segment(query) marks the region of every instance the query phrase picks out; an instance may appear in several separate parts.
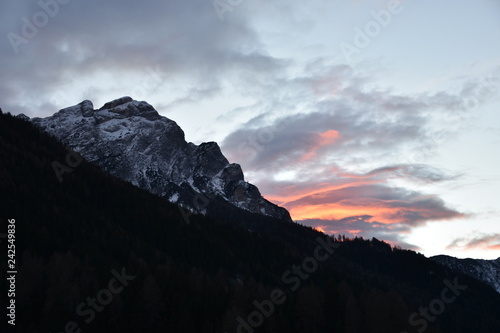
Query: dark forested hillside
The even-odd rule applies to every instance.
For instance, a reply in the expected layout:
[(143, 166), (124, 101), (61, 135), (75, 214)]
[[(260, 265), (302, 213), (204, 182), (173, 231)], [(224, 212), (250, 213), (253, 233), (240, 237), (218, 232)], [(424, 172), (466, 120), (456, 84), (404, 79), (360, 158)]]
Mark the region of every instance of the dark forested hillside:
[[(109, 175), (71, 153), (65, 147), (24, 120), (0, 113), (0, 233), (6, 233), (8, 219), (16, 219), (16, 263), (18, 272), (16, 284), (16, 328), (18, 332), (177, 332), (405, 332), (492, 332), (500, 332), (500, 295), (478, 281), (459, 275), (415, 252), (393, 248), (379, 240), (348, 239), (332, 238), (300, 225), (242, 211), (220, 212), (217, 218), (188, 214), (177, 206)], [(2, 240), (1, 272), (6, 272), (6, 242)], [(2, 295), (7, 291), (6, 279), (2, 278)], [(5, 310), (7, 305), (2, 296), (0, 306)], [(57, 179), (55, 167), (62, 179)]]

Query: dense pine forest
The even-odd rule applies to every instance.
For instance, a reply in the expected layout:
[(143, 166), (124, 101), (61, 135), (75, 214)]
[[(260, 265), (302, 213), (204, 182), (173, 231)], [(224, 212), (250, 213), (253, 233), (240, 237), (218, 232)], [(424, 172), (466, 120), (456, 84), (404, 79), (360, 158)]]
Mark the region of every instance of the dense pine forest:
[[(109, 175), (74, 155), (55, 139), (42, 132), (25, 120), (2, 113), (0, 117), (0, 193), (1, 211), (0, 232), (5, 233), (7, 218), (16, 220), (16, 251), (18, 275), (16, 290), (17, 316), (17, 332), (195, 332), (302, 332), (397, 333), (402, 332), (453, 333), (500, 333), (500, 295), (479, 281), (459, 275), (415, 252), (392, 247), (380, 240), (350, 239), (341, 236), (329, 237), (308, 227), (239, 210), (221, 211), (213, 216), (187, 215), (179, 207)], [(449, 288), (448, 301), (438, 316), (415, 314), (441, 299), (445, 288)], [(60, 182), (54, 167), (67, 167)], [(466, 286), (453, 294), (448, 283)], [(5, 256), (1, 263), (2, 272), (7, 271)], [(7, 288), (6, 281), (2, 279), (2, 295)], [(2, 296), (0, 306), (4, 310), (7, 306)]]

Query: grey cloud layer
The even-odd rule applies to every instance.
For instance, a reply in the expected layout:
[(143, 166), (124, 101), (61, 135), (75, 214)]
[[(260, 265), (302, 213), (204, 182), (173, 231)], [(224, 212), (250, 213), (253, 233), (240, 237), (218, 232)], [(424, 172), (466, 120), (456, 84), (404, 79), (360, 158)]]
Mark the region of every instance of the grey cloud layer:
[(43, 10), (36, 2), (22, 3), (2, 3), (0, 26), (2, 33), (0, 44), (1, 63), (0, 70), (0, 98), (5, 109), (11, 109), (16, 113), (25, 111), (33, 115), (37, 111), (23, 109), (23, 104), (32, 104), (39, 106), (57, 91), (73, 86), (79, 82), (106, 73), (113, 79), (119, 81), (125, 73), (144, 72), (146, 66), (160, 66), (161, 70), (170, 74), (172, 80), (184, 79), (199, 89), (217, 89), (220, 81), (242, 73), (264, 73), (271, 76), (280, 63), (264, 53), (255, 32), (251, 29), (242, 15), (221, 25), (211, 1), (161, 1), (155, 0), (143, 2), (131, 1), (73, 1), (61, 6), (57, 14), (48, 21), (28, 43), (19, 45), (19, 54), (15, 53), (7, 35), (10, 31), (22, 36), (23, 16), (32, 21), (33, 14)]
[[(459, 211), (448, 207), (444, 201), (438, 197), (392, 185), (391, 180), (404, 180), (419, 184), (430, 184), (456, 180), (461, 175), (449, 173), (424, 163), (425, 159), (437, 148), (439, 141), (451, 135), (463, 119), (454, 115), (466, 112), (463, 105), (464, 95), (438, 92), (407, 96), (369, 88), (370, 78), (357, 73), (348, 66), (329, 66), (318, 60), (307, 67), (309, 74), (282, 82), (271, 91), (275, 95), (287, 95), (289, 104), (302, 105), (307, 112), (298, 112), (294, 106), (290, 109), (291, 114), (278, 117), (261, 104), (256, 107), (263, 112), (249, 120), (225, 138), (222, 147), (232, 160), (240, 162), (246, 172), (259, 179), (257, 183), (264, 193), (283, 198), (281, 204), (290, 209), (303, 206), (309, 207), (336, 204), (347, 207), (382, 207), (392, 212), (384, 216), (397, 224), (382, 224), (374, 216), (364, 215), (360, 218), (353, 209), (353, 217), (334, 220), (306, 220), (308, 225), (321, 226), (325, 231), (350, 233), (347, 230), (357, 230), (364, 236), (382, 235), (387, 239), (404, 244), (404, 233), (427, 222), (465, 217)], [(274, 180), (268, 176), (284, 171), (294, 172), (295, 177), (293, 181)], [(328, 140), (328, 131), (338, 131), (338, 136)], [(317, 191), (324, 186), (342, 187), (333, 190)], [(287, 200), (286, 196), (299, 199)]]

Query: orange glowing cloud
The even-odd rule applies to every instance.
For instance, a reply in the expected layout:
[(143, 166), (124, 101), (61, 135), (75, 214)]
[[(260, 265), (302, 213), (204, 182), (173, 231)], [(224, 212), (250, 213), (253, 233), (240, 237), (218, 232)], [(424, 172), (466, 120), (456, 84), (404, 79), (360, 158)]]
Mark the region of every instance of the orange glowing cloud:
[(373, 204), (357, 205), (346, 204), (342, 202), (333, 203), (320, 205), (303, 205), (291, 208), (289, 210), (292, 217), (297, 220), (312, 219), (312, 218), (319, 219), (335, 220), (342, 219), (353, 216), (358, 216), (367, 215), (372, 216), (374, 220), (382, 223), (389, 224), (401, 222), (401, 220), (396, 217), (400, 215), (401, 209), (387, 206), (382, 202), (380, 202), (378, 207)]
[(324, 144), (328, 144), (334, 141), (339, 138), (340, 138), (340, 135), (338, 131), (334, 130), (329, 130), (320, 134), (320, 135), (323, 139)]
[(329, 130), (319, 134), (317, 137), (313, 147), (304, 155), (302, 156), (301, 161), (306, 161), (310, 160), (315, 157), (317, 152), (321, 147), (329, 145), (335, 143), (336, 140), (340, 138), (340, 133), (337, 131), (333, 130)]
[(332, 191), (346, 189), (355, 186), (368, 185), (372, 184), (381, 183), (381, 181), (377, 180), (369, 180), (365, 181), (356, 181), (356, 183), (352, 183), (348, 182), (338, 185), (327, 183), (313, 184), (304, 188), (293, 186), (289, 186), (282, 189), (281, 193), (269, 195), (266, 195), (266, 199), (267, 199), (280, 205), (285, 206), (290, 202), (296, 201), (307, 197), (314, 196), (320, 196)]
[(496, 245), (491, 245), (486, 248), (489, 250), (500, 250), (500, 244), (494, 244)]
[(315, 226), (314, 229), (320, 232), (325, 233), (326, 233), (324, 228), (327, 226)]
[(464, 217), (461, 213), (445, 207), (443, 201), (433, 196), (425, 196), (416, 192), (410, 192), (403, 189), (385, 186), (380, 180), (369, 179), (345, 179), (345, 183), (336, 185), (323, 183), (304, 187), (290, 187), (278, 195), (268, 197), (272, 200), (287, 208), (294, 220), (306, 220), (310, 219), (329, 220), (340, 220), (358, 216), (368, 216), (367, 222), (376, 222), (388, 225), (402, 223), (414, 226), (427, 221), (442, 220)]
[[(290, 213), (293, 219), (299, 220), (310, 219), (318, 219), (337, 220), (355, 216), (360, 216), (364, 215), (371, 216), (373, 220), (386, 224), (391, 224), (405, 222), (408, 220), (408, 216), (417, 216), (419, 220), (430, 219), (447, 219), (449, 214), (441, 214), (431, 209), (427, 209), (419, 207), (393, 207), (389, 204), (383, 202), (379, 202), (379, 207), (373, 204), (361, 205), (352, 205), (339, 202), (330, 204), (316, 205), (305, 205), (289, 208)], [(451, 217), (459, 217), (455, 215)]]

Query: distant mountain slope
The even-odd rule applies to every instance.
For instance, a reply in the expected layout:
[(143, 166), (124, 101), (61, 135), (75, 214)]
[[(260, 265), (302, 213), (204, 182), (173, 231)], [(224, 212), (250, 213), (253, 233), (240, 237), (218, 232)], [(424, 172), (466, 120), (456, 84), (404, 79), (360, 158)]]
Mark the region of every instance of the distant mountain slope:
[[(466, 333), (498, 333), (500, 329), (500, 296), (483, 283), (459, 274), (412, 251), (398, 250), (381, 241), (356, 239), (340, 242), (304, 226), (242, 210), (224, 219), (193, 214), (187, 223), (176, 205), (119, 179), (84, 161), (78, 164), (71, 158), (63, 145), (30, 123), (8, 115), (0, 114), (0, 196), (1, 208), (0, 232), (5, 233), (7, 218), (16, 220), (16, 251), (18, 276), (16, 283), (17, 331), (25, 333), (78, 331), (75, 326), (83, 332), (149, 332), (292, 332), (383, 333), (387, 332)], [(59, 183), (52, 167), (54, 160), (72, 168)], [(0, 316), (6, 318), (6, 297), (0, 297)], [(0, 270), (5, 272), (7, 260), (1, 259)], [(6, 279), (1, 279), (0, 290), (6, 290)], [(270, 299), (280, 301), (271, 310)], [(283, 296), (277, 298), (276, 290), (282, 290)], [(431, 307), (431, 313), (417, 314)], [(242, 327), (253, 324), (250, 330)]]
[(471, 259), (470, 258), (464, 259), (459, 259), (454, 257), (443, 255), (440, 255), (429, 258), (448, 267), (454, 271), (462, 273), (482, 281), (491, 286), (500, 294), (500, 258), (493, 260)]
[(75, 106), (66, 108), (47, 118), (33, 118), (32, 122), (54, 136), (89, 161), (96, 164), (108, 172), (135, 185), (199, 213), (206, 213), (210, 211), (214, 216), (216, 211), (227, 209), (228, 203), (234, 206), (251, 212), (291, 221), (288, 211), (268, 201), (262, 197), (257, 187), (245, 181), (241, 167), (237, 164), (230, 164), (215, 142), (202, 143), (198, 146), (185, 141), (183, 130), (173, 121), (160, 115), (152, 106), (145, 102), (134, 101), (128, 96), (107, 103), (98, 110), (94, 110), (92, 102), (86, 100)]

